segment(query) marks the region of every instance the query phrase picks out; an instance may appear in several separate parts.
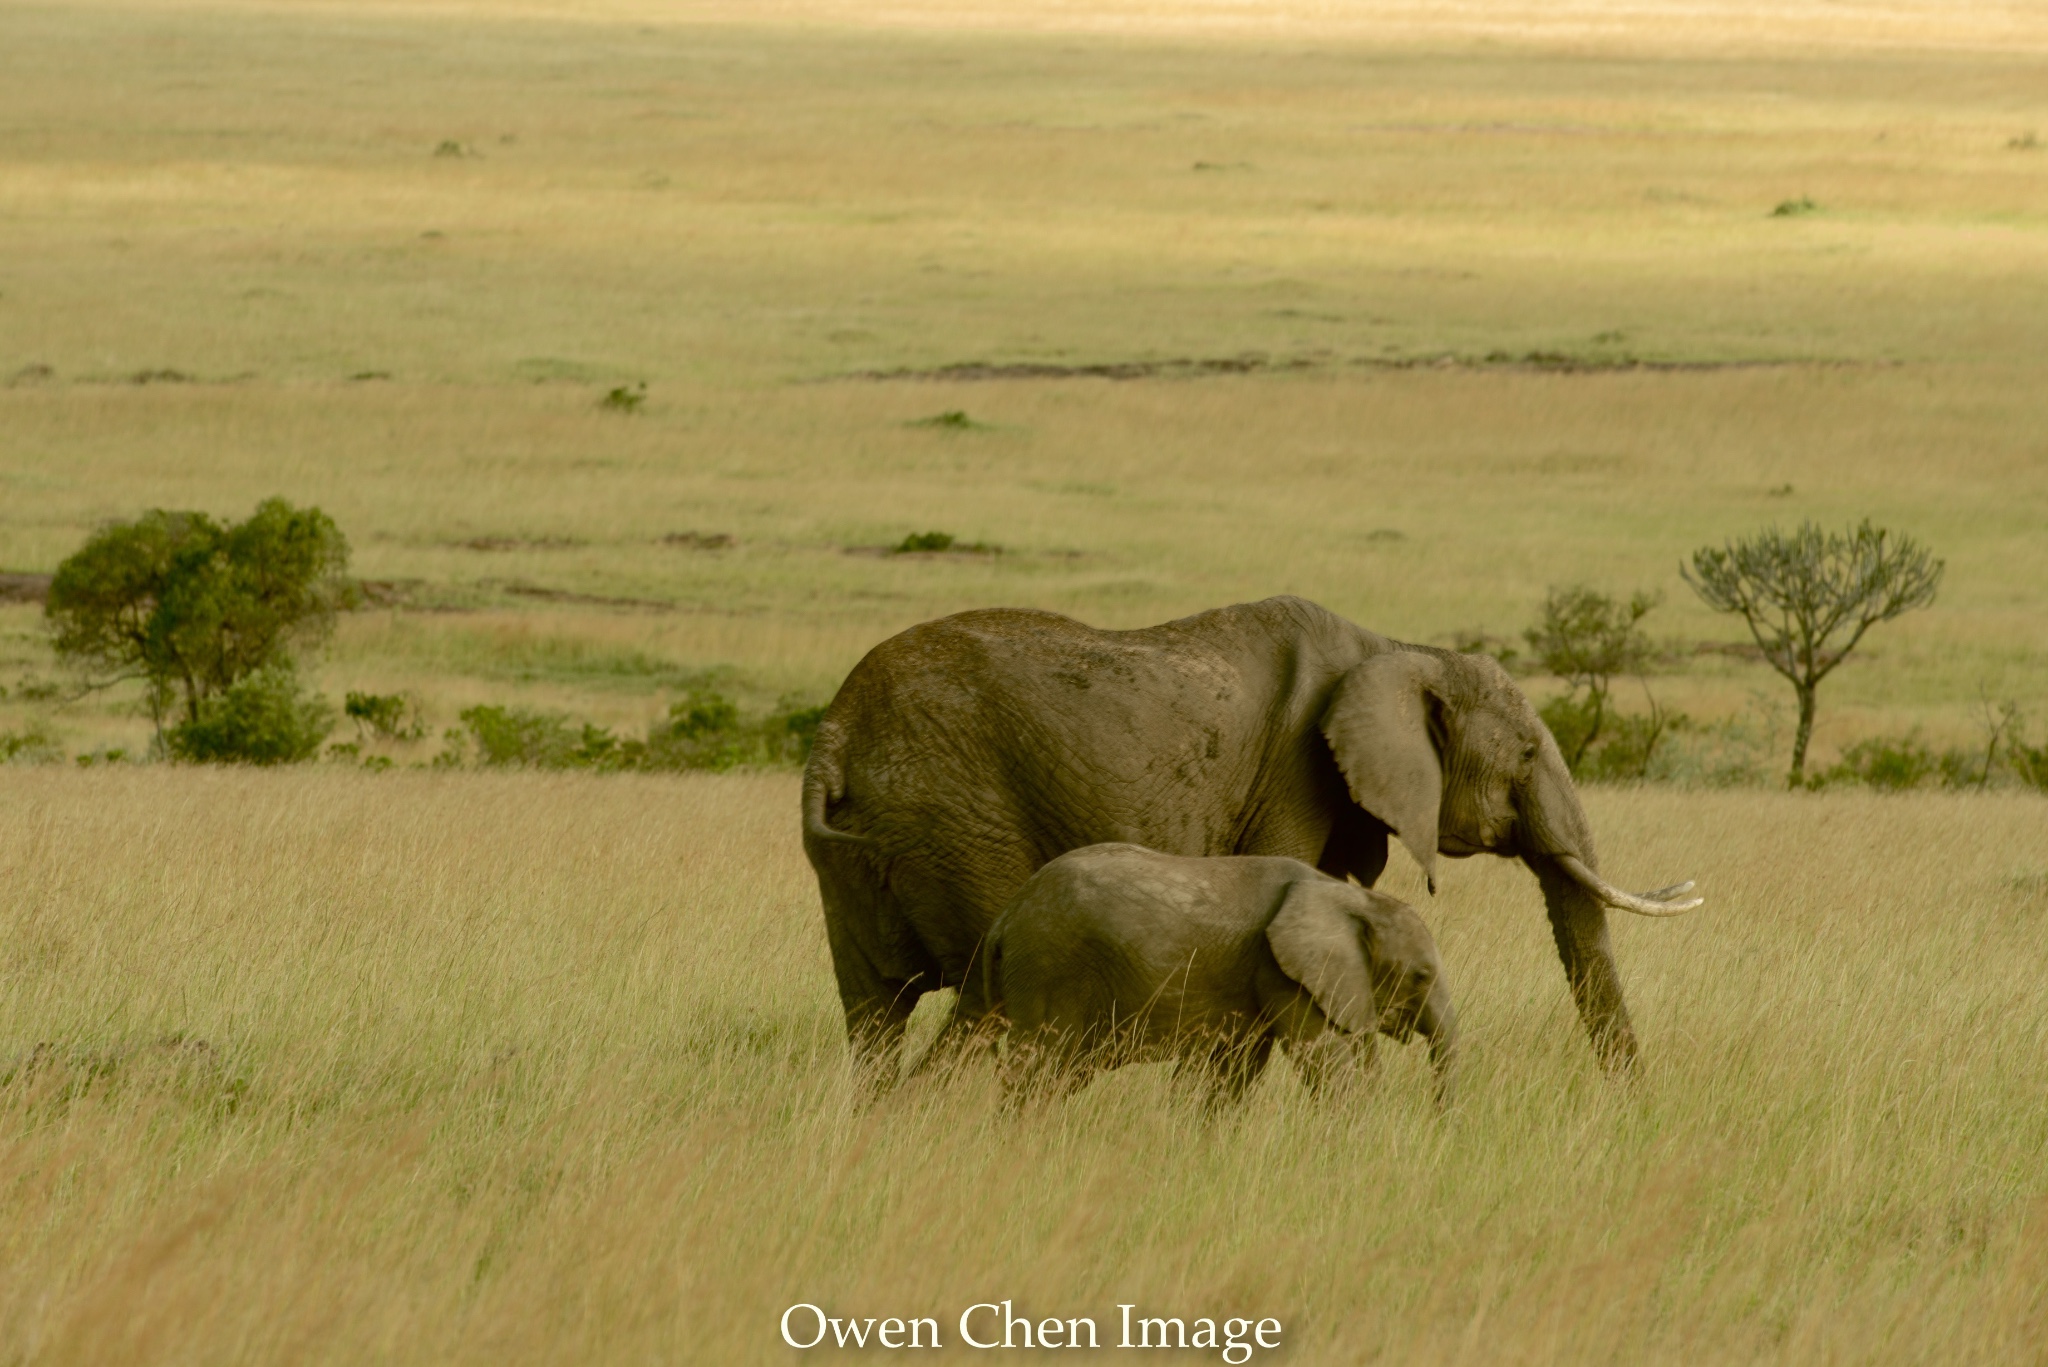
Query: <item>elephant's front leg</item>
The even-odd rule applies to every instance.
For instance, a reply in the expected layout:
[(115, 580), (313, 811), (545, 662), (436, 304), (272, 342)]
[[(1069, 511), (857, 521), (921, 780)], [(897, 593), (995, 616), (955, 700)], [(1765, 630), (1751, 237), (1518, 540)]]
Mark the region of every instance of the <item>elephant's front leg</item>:
[(1624, 998), (1608, 928), (1606, 908), (1546, 857), (1527, 860), (1537, 875), (1543, 892), (1556, 946), (1577, 1006), (1600, 1064), (1609, 1071), (1628, 1071), (1637, 1064), (1638, 1046)]
[(1220, 1035), (1204, 1049), (1198, 1045), (1182, 1056), (1176, 1075), (1192, 1074), (1199, 1088), (1204, 1113), (1211, 1115), (1238, 1102), (1269, 1061), (1273, 1040), (1271, 1033), (1228, 1032)]
[(1072, 1094), (1090, 1080), (1101, 1051), (1088, 1048), (1085, 1040), (1050, 1026), (1012, 1028), (999, 1054), (998, 1071), (1006, 1105), (1014, 1111), (1028, 1101), (1054, 1101)]
[(842, 1003), (853, 1068), (856, 1104), (869, 1104), (896, 1086), (904, 1030), (919, 998), (935, 974), (896, 978), (883, 972), (861, 942), (836, 918), (827, 916), (828, 941)]

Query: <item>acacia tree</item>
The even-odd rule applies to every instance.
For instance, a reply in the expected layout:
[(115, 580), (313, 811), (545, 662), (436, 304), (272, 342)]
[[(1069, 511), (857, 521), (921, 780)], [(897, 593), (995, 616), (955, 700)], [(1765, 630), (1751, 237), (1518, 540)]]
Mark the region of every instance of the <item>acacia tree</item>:
[(1793, 684), (1798, 699), (1799, 717), (1788, 783), (1795, 787), (1802, 783), (1818, 684), (1846, 658), (1871, 626), (1933, 602), (1945, 565), (1906, 535), (1874, 527), (1867, 519), (1845, 533), (1825, 533), (1810, 520), (1788, 535), (1773, 527), (1752, 537), (1698, 550), (1680, 573), (1710, 608), (1743, 616), (1766, 661)]
[(208, 705), (248, 678), (289, 669), (291, 647), (324, 636), (346, 595), (347, 541), (332, 520), (317, 508), (299, 508), (274, 497), (241, 523), (225, 523), (198, 512), (151, 511), (132, 522), (108, 523), (57, 568), (49, 592), (45, 614), (57, 653), (85, 674), (88, 690), (135, 678), (143, 678), (161, 746), (168, 714), (180, 713), (180, 726), (198, 728)]
[[(1661, 595), (1637, 591), (1625, 602), (1583, 585), (1550, 589), (1538, 624), (1523, 635), (1543, 668), (1569, 685), (1571, 691), (1546, 709), (1546, 721), (1559, 743), (1569, 768), (1577, 775), (1608, 721), (1611, 683), (1615, 675), (1641, 671), (1648, 659), (1651, 645), (1637, 624), (1661, 601)], [(1581, 687), (1587, 692), (1582, 702), (1577, 696)]]

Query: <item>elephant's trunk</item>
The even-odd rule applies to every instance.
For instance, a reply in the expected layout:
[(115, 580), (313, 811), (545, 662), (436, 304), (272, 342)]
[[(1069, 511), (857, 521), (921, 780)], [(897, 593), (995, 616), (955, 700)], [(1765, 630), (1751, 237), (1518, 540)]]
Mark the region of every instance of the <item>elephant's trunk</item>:
[(1521, 855), (1540, 882), (1559, 955), (1574, 999), (1601, 1064), (1611, 1070), (1629, 1069), (1636, 1062), (1637, 1044), (1624, 1000), (1607, 925), (1608, 885), (1598, 879), (1591, 832), (1565, 763), (1553, 740), (1547, 737), (1522, 805)]
[(1416, 1021), (1416, 1031), (1429, 1042), (1432, 1067), (1435, 1073), (1437, 1102), (1440, 1108), (1448, 1108), (1454, 1099), (1455, 1069), (1459, 1047), (1459, 1029), (1456, 1011), (1446, 987), (1440, 978), (1433, 987)]

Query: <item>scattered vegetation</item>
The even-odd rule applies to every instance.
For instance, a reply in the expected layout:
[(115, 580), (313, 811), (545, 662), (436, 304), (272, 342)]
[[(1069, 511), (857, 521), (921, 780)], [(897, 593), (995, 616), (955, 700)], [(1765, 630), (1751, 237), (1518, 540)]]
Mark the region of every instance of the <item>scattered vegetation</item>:
[(738, 548), (738, 539), (731, 534), (722, 532), (710, 533), (692, 530), (667, 533), (658, 539), (661, 545), (694, 550), (720, 550)]
[(1818, 684), (1846, 658), (1871, 626), (1932, 603), (1945, 566), (1909, 537), (1873, 527), (1867, 519), (1844, 534), (1824, 533), (1810, 520), (1788, 535), (1773, 527), (1750, 538), (1697, 550), (1681, 574), (1710, 608), (1743, 617), (1766, 661), (1793, 685), (1800, 707), (1788, 782), (1795, 787), (1802, 783)]
[(2045, 145), (2034, 131), (2029, 131), (2008, 140), (2007, 147), (2011, 150), (2029, 151), (2036, 150)]
[(767, 716), (748, 722), (732, 699), (713, 689), (696, 689), (677, 700), (643, 738), (621, 738), (607, 728), (556, 713), (495, 705), (474, 706), (459, 714), (464, 728), (445, 733), (446, 747), (435, 763), (442, 767), (460, 766), (473, 742), (477, 763), (487, 767), (662, 772), (799, 764), (807, 757), (825, 707), (786, 697)]
[(956, 554), (989, 555), (999, 554), (1001, 548), (988, 542), (960, 542), (951, 534), (940, 530), (908, 534), (902, 541), (890, 549), (890, 554), (949, 553)]
[(444, 139), (437, 144), (433, 150), (432, 155), (437, 158), (461, 159), (480, 155), (471, 147), (456, 139)]
[(1853, 784), (1894, 791), (1926, 787), (1981, 790), (1995, 786), (2025, 786), (2048, 792), (2048, 739), (2038, 746), (2028, 743), (2024, 717), (2017, 703), (2009, 700), (1994, 707), (1987, 700), (1979, 720), (1985, 737), (1981, 746), (1934, 748), (1924, 741), (1917, 730), (1902, 736), (1868, 738), (1847, 748), (1838, 763), (1809, 781), (1811, 787)]
[(344, 714), (355, 723), (359, 741), (373, 737), (389, 741), (407, 741), (421, 739), (427, 730), (417, 700), (405, 694), (378, 694), (350, 690), (345, 697)]
[(165, 749), (173, 758), (189, 762), (271, 765), (303, 762), (314, 758), (333, 725), (333, 710), (322, 698), (307, 695), (292, 665), (286, 660), (269, 664), (203, 700), (196, 716), (164, 732)]
[(908, 534), (894, 549), (897, 554), (941, 552), (951, 549), (956, 539), (950, 534), (938, 531)]
[[(1642, 677), (1653, 649), (1638, 624), (1661, 600), (1661, 595), (1638, 591), (1624, 602), (1583, 585), (1550, 589), (1537, 624), (1523, 634), (1542, 669), (1566, 682), (1569, 690), (1539, 708), (1575, 778), (1639, 779), (1648, 776), (1660, 740), (1679, 718), (1660, 707)], [(1635, 674), (1649, 703), (1648, 715), (1623, 715), (1614, 709), (1611, 698), (1612, 680), (1622, 674)]]
[(0, 731), (0, 763), (35, 764), (57, 762), (63, 759), (63, 752), (57, 738), (45, 722), (36, 720), (18, 730)]
[(955, 431), (983, 429), (988, 425), (974, 421), (964, 410), (950, 410), (906, 423), (908, 427)]
[[(134, 521), (107, 524), (58, 567), (44, 611), (57, 656), (83, 673), (87, 691), (141, 678), (160, 747), (168, 743), (167, 717), (210, 738), (231, 718), (254, 717), (279, 701), (295, 648), (323, 637), (348, 596), (346, 540), (334, 522), (317, 508), (299, 508), (273, 497), (242, 523), (224, 523), (198, 512), (153, 511)], [(284, 670), (229, 707), (208, 709), (242, 681), (260, 672)], [(272, 739), (251, 738), (267, 754)]]
[(1789, 199), (1779, 202), (1771, 211), (1771, 217), (1786, 218), (1806, 215), (1818, 211), (1819, 205), (1809, 196), (1802, 196), (1796, 199)]
[(643, 381), (631, 386), (613, 386), (599, 401), (598, 406), (604, 410), (628, 414), (639, 413), (647, 400), (647, 384)]

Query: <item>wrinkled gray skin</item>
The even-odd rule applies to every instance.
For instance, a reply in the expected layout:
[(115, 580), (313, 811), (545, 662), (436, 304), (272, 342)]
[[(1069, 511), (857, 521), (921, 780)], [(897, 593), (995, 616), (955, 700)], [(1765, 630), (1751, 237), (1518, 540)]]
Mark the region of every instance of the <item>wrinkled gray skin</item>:
[(1604, 901), (1585, 885), (1598, 869), (1592, 835), (1558, 748), (1525, 696), (1493, 659), (1389, 641), (1296, 597), (1225, 607), (1138, 631), (1102, 631), (1050, 612), (1004, 608), (968, 612), (916, 626), (876, 646), (851, 672), (823, 717), (803, 781), (803, 841), (819, 880), (831, 953), (856, 1063), (870, 1088), (892, 1083), (904, 1025), (922, 992), (957, 986), (961, 994), (940, 1045), (955, 1044), (990, 1011), (975, 958), (998, 913), (1039, 866), (1070, 850), (1115, 840), (1180, 855), (1284, 855), (1371, 887), (1385, 867), (1392, 832), (1433, 879), (1436, 857), (1491, 853), (1523, 859), (1540, 884), (1567, 980), (1598, 1057), (1608, 1068), (1630, 1066), (1638, 1051), (1611, 949)]
[(1093, 845), (1058, 857), (1032, 875), (992, 928), (982, 956), (987, 1001), (1012, 1023), (1003, 1076), (1010, 1092), (1073, 1090), (1099, 1069), (1169, 1057), (1198, 1073), (1210, 1103), (1236, 1098), (1263, 1069), (1277, 1040), (1290, 1054), (1312, 1091), (1322, 1089), (1333, 1065), (1370, 1065), (1375, 1030), (1402, 1042), (1417, 1034), (1430, 1042), (1440, 1104), (1447, 1101), (1457, 1042), (1456, 1017), (1433, 938), (1414, 909), (1390, 896), (1330, 877), (1297, 860), (1267, 856), (1201, 858), (1161, 854), (1134, 844)]

